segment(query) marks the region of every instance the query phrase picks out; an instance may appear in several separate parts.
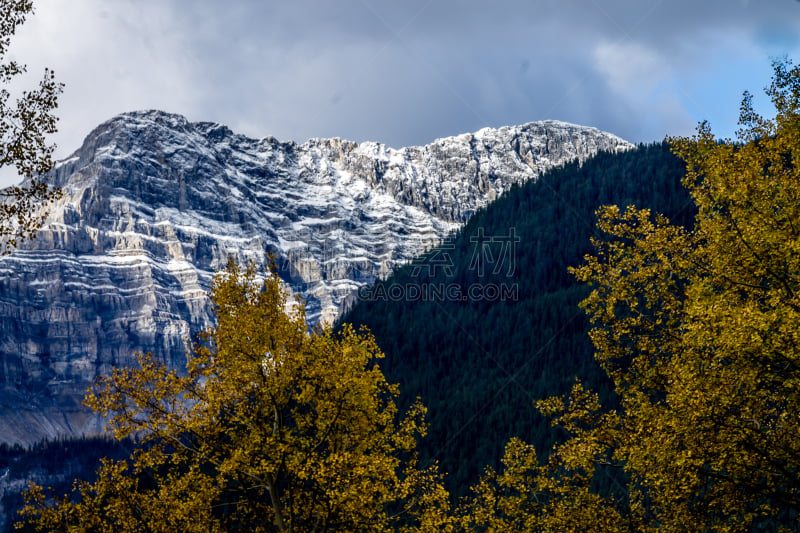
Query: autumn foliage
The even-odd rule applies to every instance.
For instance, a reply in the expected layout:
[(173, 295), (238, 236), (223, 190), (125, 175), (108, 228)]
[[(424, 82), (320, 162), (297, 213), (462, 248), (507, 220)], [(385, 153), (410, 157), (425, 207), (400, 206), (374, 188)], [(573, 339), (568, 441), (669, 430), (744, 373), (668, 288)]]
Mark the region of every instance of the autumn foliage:
[(393, 400), (398, 388), (386, 382), (376, 362), (382, 355), (371, 335), (348, 328), (336, 336), (326, 329), (308, 333), (302, 306), (287, 306), (286, 294), (278, 277), (270, 273), (260, 282), (253, 267), (242, 269), (232, 264), (213, 281), (212, 298), (217, 310), (218, 326), (206, 332), (192, 350), (185, 375), (169, 370), (148, 356), (140, 356), (140, 369), (120, 369), (101, 381), (87, 401), (91, 407), (107, 415), (117, 438), (139, 435), (144, 442), (129, 461), (104, 463), (95, 484), (79, 483), (77, 501), (64, 500), (50, 507), (40, 489), (34, 487), (23, 515), (40, 531), (265, 531), (440, 531), (447, 520), (447, 495), (439, 483), (436, 468), (418, 469), (415, 457), (416, 440), (425, 433), (424, 408), (419, 402), (401, 417)]

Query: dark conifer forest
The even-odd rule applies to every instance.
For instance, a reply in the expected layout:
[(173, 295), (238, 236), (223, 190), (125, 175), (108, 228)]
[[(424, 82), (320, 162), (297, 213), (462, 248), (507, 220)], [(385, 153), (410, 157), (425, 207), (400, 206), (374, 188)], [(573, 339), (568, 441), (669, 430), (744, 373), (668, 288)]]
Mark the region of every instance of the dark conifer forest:
[(15, 531), (13, 526), (18, 517), (15, 511), (23, 506), (22, 490), (27, 488), (28, 481), (42, 483), (51, 488), (54, 494), (61, 495), (71, 492), (75, 480), (93, 481), (96, 477), (96, 470), (102, 458), (121, 459), (128, 457), (136, 445), (132, 440), (117, 441), (109, 436), (97, 436), (95, 437), (45, 440), (27, 448), (17, 445), (0, 444), (0, 473), (4, 477), (3, 485), (6, 490), (0, 495), (0, 505), (5, 515), (2, 531)]
[(657, 143), (619, 154), (600, 153), (582, 165), (572, 163), (544, 174), (539, 180), (516, 187), (473, 216), (461, 230), (439, 248), (400, 269), (368, 291), (362, 291), (362, 298), (341, 318), (341, 322), (368, 326), (387, 356), (380, 364), (389, 381), (400, 385), (400, 406), (408, 406), (419, 396), (428, 409), (429, 433), (419, 446), (423, 464), (437, 461), (448, 474), (446, 484), (452, 495), (463, 496), (488, 464), (496, 467), (507, 439), (516, 436), (533, 444), (541, 457), (546, 456), (559, 435), (534, 407), (534, 401), (567, 393), (577, 378), (600, 393), (605, 404), (613, 404), (613, 387), (594, 359), (585, 315), (578, 305), (590, 289), (577, 283), (567, 268), (579, 265), (591, 248), (590, 238), (595, 234), (595, 210), (603, 204), (634, 205), (662, 213), (675, 223), (690, 226), (696, 209), (680, 182), (686, 168), (665, 143)]

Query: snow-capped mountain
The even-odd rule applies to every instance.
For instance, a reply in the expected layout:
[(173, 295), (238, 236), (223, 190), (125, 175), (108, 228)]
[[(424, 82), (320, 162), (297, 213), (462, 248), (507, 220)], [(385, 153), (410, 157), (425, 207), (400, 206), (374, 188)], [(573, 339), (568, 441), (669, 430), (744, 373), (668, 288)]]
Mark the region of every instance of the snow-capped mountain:
[(213, 321), (206, 292), (214, 272), (224, 266), (229, 257), (262, 265), (271, 251), (287, 286), (307, 300), (309, 322), (332, 321), (357, 289), (437, 243), (472, 214), (515, 184), (537, 177), (543, 171), (573, 159), (584, 160), (598, 151), (625, 151), (633, 146), (614, 135), (553, 120), (488, 130), (437, 140), (427, 146), (393, 149), (375, 142), (356, 143), (338, 139), (313, 139), (301, 144), (243, 137), (214, 122), (191, 123), (181, 116), (155, 111), (124, 113), (96, 128), (72, 156), (58, 164), (51, 179), (65, 191), (37, 237), (0, 261), (0, 423), (0, 442), (28, 442), (47, 436), (96, 430), (98, 423), (79, 403), (86, 388), (97, 375), (131, 362), (134, 351), (149, 351), (176, 368), (185, 363), (185, 340)]

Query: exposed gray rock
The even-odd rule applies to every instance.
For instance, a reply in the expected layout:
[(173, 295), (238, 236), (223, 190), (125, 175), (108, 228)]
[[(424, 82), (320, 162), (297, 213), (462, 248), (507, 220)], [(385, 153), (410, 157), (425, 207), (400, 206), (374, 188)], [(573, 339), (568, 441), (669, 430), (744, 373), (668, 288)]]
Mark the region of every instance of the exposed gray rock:
[(206, 291), (214, 272), (224, 266), (229, 257), (264, 265), (269, 252), (275, 255), (280, 275), (291, 289), (307, 300), (309, 322), (332, 321), (355, 290), (437, 243), (472, 214), (515, 184), (537, 177), (542, 171), (574, 159), (584, 160), (600, 150), (617, 151), (631, 149), (630, 143), (595, 129), (551, 121), (494, 129), (437, 140), (429, 145), (395, 150), (374, 142), (357, 144), (339, 139), (313, 139), (301, 144), (243, 137), (216, 123), (192, 123), (177, 115), (152, 111), (123, 114), (101, 125), (87, 137), (82, 147), (53, 171), (52, 180), (66, 191), (37, 237), (0, 261), (0, 420), (1, 441), (27, 443), (44, 437), (97, 431), (101, 422), (81, 408), (79, 399), (95, 377), (132, 362), (134, 353), (151, 351), (174, 368), (185, 364), (185, 339), (213, 323)]

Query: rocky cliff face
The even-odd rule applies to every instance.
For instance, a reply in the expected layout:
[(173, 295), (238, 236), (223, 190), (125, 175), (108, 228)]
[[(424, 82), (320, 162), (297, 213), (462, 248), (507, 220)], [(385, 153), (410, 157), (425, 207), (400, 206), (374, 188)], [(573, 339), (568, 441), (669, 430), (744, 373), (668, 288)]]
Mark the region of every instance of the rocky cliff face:
[(583, 160), (600, 150), (617, 151), (632, 148), (628, 142), (594, 129), (551, 121), (480, 131), (398, 150), (373, 142), (358, 144), (338, 139), (313, 139), (301, 144), (243, 137), (216, 123), (190, 123), (181, 116), (152, 111), (124, 114), (104, 123), (89, 135), (80, 149), (54, 169), (52, 180), (66, 191), (37, 237), (0, 261), (0, 441), (26, 443), (44, 437), (95, 431), (101, 423), (80, 406), (80, 398), (94, 377), (131, 362), (134, 351), (150, 351), (175, 368), (185, 363), (185, 339), (212, 323), (206, 291), (214, 271), (222, 268), (230, 257), (263, 265), (271, 251), (286, 285), (307, 300), (309, 322), (332, 321), (354, 291), (430, 247), (513, 184), (536, 178), (542, 171), (576, 158)]

